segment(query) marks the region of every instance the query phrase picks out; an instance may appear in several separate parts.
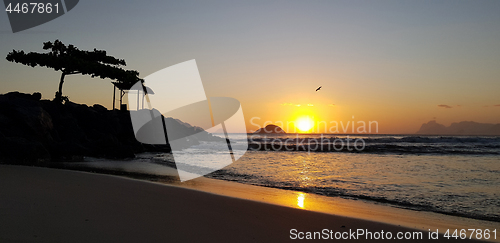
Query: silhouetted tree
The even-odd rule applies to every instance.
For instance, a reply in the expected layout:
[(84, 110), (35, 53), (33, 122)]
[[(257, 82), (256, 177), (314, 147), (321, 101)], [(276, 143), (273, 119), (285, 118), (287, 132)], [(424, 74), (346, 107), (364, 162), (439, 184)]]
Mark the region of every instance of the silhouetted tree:
[(99, 77), (103, 79), (108, 78), (115, 80), (114, 84), (118, 84), (121, 87), (129, 88), (138, 81), (144, 82), (138, 77), (139, 73), (134, 70), (124, 70), (119, 66), (126, 66), (125, 60), (116, 58), (111, 56), (108, 56), (104, 50), (83, 51), (72, 45), (65, 46), (61, 41), (57, 40), (53, 42), (45, 42), (43, 46), (43, 50), (51, 50), (46, 53), (38, 53), (34, 52), (26, 53), (23, 51), (18, 51), (14, 50), (7, 55), (6, 59), (9, 61), (19, 63), (33, 67), (38, 65), (43, 67), (52, 68), (57, 71), (62, 71), (59, 84), (59, 89), (56, 93), (54, 101), (61, 102), (68, 99), (61, 94), (65, 76), (75, 74), (90, 75), (93, 77)]

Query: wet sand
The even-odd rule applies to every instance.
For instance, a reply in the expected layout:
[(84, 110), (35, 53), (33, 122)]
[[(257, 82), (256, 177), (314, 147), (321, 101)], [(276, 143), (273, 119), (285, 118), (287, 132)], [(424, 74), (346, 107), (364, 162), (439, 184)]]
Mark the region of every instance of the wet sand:
[[(398, 232), (412, 232), (416, 229), (351, 217), (311, 211), (302, 209), (215, 194), (187, 188), (159, 184), (114, 176), (47, 168), (0, 165), (0, 242), (276, 242), (297, 241), (290, 238), (303, 236), (298, 232), (322, 232), (327, 229), (330, 236), (335, 237), (335, 232), (352, 232), (360, 229), (374, 233), (384, 231), (385, 237), (389, 231), (395, 238)], [(183, 186), (194, 187), (204, 185), (216, 191), (216, 186), (208, 186), (202, 179)], [(229, 192), (231, 187), (241, 190), (240, 184), (227, 182), (218, 182)], [(257, 186), (255, 191), (247, 195), (262, 195), (265, 199), (268, 188), (263, 188), (259, 194)], [(413, 242), (437, 241), (428, 239), (428, 230), (423, 230), (423, 240)], [(353, 235), (360, 241), (373, 242), (365, 236)], [(312, 236), (326, 237), (327, 234), (317, 234)], [(352, 238), (353, 234), (346, 233), (342, 235)], [(440, 236), (440, 241), (450, 241)]]

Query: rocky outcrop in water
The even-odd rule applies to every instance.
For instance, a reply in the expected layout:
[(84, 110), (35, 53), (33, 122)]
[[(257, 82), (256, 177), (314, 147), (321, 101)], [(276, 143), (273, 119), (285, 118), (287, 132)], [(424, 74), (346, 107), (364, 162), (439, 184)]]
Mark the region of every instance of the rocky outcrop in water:
[(282, 128), (276, 125), (270, 124), (266, 126), (266, 127), (258, 129), (255, 133), (260, 134), (279, 134), (286, 133)]

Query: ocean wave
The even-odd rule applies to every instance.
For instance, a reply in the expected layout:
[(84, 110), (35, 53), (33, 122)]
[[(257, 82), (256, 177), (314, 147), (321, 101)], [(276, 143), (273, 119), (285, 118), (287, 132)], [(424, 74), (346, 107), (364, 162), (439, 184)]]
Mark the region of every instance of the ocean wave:
[(249, 141), (251, 143), (266, 143), (275, 142), (286, 143), (284, 142), (293, 143), (313, 143), (324, 142), (335, 143), (341, 141), (347, 141), (347, 139), (354, 141), (357, 139), (361, 139), (368, 144), (374, 143), (379, 144), (407, 143), (414, 144), (479, 144), (500, 146), (500, 137), (475, 137), (469, 136), (465, 137), (455, 136), (434, 136), (430, 137), (422, 136), (406, 136), (402, 137), (392, 136), (371, 138), (373, 137), (349, 136), (332, 136), (325, 135), (321, 136), (301, 137), (289, 137), (263, 136), (254, 137), (250, 136)]
[(373, 144), (351, 143), (350, 145), (338, 143), (311, 143), (307, 144), (279, 143), (249, 143), (249, 151), (294, 151), (317, 152), (333, 152), (356, 153), (392, 154), (426, 154), (449, 155), (453, 154), (466, 155), (500, 155), (500, 145), (420, 145), (384, 144)]
[[(357, 193), (357, 190), (352, 190), (336, 187), (304, 186), (296, 186), (289, 182), (279, 181), (273, 181), (259, 176), (237, 173), (222, 169), (204, 176), (211, 178), (237, 182), (259, 186), (309, 193), (331, 197), (339, 197), (351, 199), (358, 199), (373, 202), (388, 204), (390, 205), (407, 209), (422, 211), (429, 211), (443, 214), (489, 221), (500, 222), (500, 215), (493, 213), (478, 213), (468, 209), (467, 207), (446, 206), (433, 204), (431, 201), (426, 198), (421, 198), (418, 200), (414, 198), (390, 198), (382, 196), (377, 196)], [(442, 195), (445, 197), (453, 198), (460, 197), (467, 197), (463, 195)]]
[(364, 139), (366, 143), (422, 143), (427, 144), (431, 143), (434, 144), (438, 143), (455, 144), (488, 144), (495, 143), (500, 144), (500, 137), (471, 137), (449, 136), (429, 137), (421, 136), (408, 136), (400, 138), (393, 137), (381, 138), (368, 138)]

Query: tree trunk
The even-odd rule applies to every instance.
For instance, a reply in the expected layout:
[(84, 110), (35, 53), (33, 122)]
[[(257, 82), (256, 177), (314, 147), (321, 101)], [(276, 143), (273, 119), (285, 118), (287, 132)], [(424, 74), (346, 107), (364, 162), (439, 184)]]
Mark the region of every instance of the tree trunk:
[(60, 79), (59, 87), (59, 91), (57, 93), (56, 91), (55, 100), (56, 101), (60, 103), (62, 103), (63, 99), (62, 92), (63, 85), (65, 76), (66, 76), (66, 73), (64, 72), (63, 71)]

